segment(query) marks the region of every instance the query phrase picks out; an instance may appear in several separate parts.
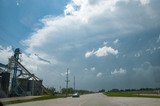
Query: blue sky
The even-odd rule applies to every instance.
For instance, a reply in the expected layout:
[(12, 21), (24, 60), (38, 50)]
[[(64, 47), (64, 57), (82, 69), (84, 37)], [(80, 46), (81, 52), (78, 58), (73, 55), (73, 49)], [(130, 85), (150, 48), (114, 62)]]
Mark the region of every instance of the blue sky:
[(29, 36), (31, 32), (33, 32), (35, 28), (40, 27), (41, 27), (41, 24), (39, 22), (41, 19), (48, 15), (57, 16), (62, 14), (66, 4), (68, 3), (68, 0), (63, 0), (59, 1), (55, 0), (16, 0), (9, 0), (11, 1), (5, 0), (1, 0), (0, 3), (0, 14), (1, 12), (0, 19), (0, 27), (1, 31), (0, 32), (2, 45), (7, 46), (7, 45), (11, 45), (16, 47), (19, 46), (23, 48), (23, 46), (21, 46), (19, 41), (23, 39), (25, 39)]
[(91, 90), (119, 88), (119, 89), (130, 88), (153, 87), (159, 87), (160, 81), (160, 30), (160, 4), (158, 0), (84, 0), (60, 0), (62, 1), (54, 0), (11, 0), (13, 1), (0, 0), (0, 49), (0, 63), (7, 63), (7, 59), (13, 54), (12, 47), (20, 47), (23, 52), (21, 56), (22, 64), (28, 68), (33, 73), (42, 78), (45, 86), (53, 86), (57, 88), (61, 87), (65, 87), (65, 73), (67, 68), (69, 68), (70, 86), (73, 86), (73, 76), (76, 76), (76, 87), (79, 89), (87, 89)]

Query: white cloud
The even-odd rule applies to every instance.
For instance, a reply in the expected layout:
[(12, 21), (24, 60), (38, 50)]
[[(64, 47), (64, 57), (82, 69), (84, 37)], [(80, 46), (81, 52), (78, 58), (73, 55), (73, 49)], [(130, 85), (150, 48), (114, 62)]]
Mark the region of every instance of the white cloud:
[(140, 57), (141, 55), (139, 52), (135, 54), (135, 57)]
[[(115, 7), (115, 4), (118, 2), (114, 0), (73, 0), (68, 4), (67, 5), (65, 11), (64, 9), (64, 13), (65, 15), (69, 15), (76, 16), (78, 18), (79, 18), (85, 22), (89, 22), (87, 21), (94, 16), (99, 15), (105, 11), (107, 10), (108, 11), (113, 11)], [(77, 12), (77, 7), (81, 8), (80, 9), (79, 8)]]
[(116, 40), (112, 42), (116, 45), (119, 41), (119, 39), (116, 39)]
[(100, 48), (96, 51), (87, 52), (85, 55), (86, 58), (90, 57), (94, 55), (98, 56), (96, 57), (100, 57), (107, 56), (109, 54), (117, 55), (118, 54), (118, 50), (116, 50), (110, 47), (105, 46), (101, 48)]
[[(33, 54), (38, 54), (43, 57), (46, 58), (46, 57), (52, 60), (53, 55), (56, 61), (57, 60), (58, 65), (56, 70), (62, 70), (58, 67), (65, 67), (69, 64), (76, 64), (78, 66), (82, 62), (77, 62), (71, 63), (70, 59), (74, 56), (80, 60), (80, 56), (84, 50), (88, 50), (89, 47), (97, 47), (97, 45), (92, 45), (92, 43), (96, 44), (98, 42), (104, 41), (104, 39), (113, 38), (118, 38), (122, 36), (128, 36), (133, 35), (137, 32), (147, 30), (158, 25), (159, 25), (159, 17), (156, 12), (157, 10), (148, 5), (146, 5), (150, 7), (146, 9), (142, 7), (140, 0), (133, 0), (135, 1), (129, 0), (73, 0), (67, 4), (66, 8), (64, 11), (64, 13), (59, 16), (50, 16), (44, 17), (40, 22), (44, 25), (40, 28), (37, 28), (34, 32), (30, 34), (31, 36), (27, 39), (25, 39), (22, 43), (27, 46), (26, 52)], [(106, 56), (109, 54), (117, 55), (119, 51), (111, 47), (104, 46), (97, 50), (89, 51), (85, 54), (85, 58), (88, 58), (92, 56), (103, 57), (101, 56)], [(51, 70), (54, 68), (46, 69), (46, 66), (42, 66), (42, 70)], [(137, 18), (138, 14), (142, 17)]]
[[(131, 9), (125, 9), (119, 5), (118, 6), (119, 2), (125, 3), (123, 4), (127, 6), (128, 6), (132, 4), (130, 0), (72, 0), (71, 2), (67, 4), (66, 8), (64, 11), (64, 15), (58, 16), (57, 17), (53, 16), (49, 16), (42, 19), (42, 22), (44, 26), (42, 28), (36, 29), (36, 31), (32, 33), (31, 37), (21, 42), (24, 44), (28, 47), (26, 51), (29, 53), (37, 53), (41, 55), (45, 54), (50, 56), (53, 55), (54, 50), (52, 49), (47, 49), (52, 46), (51, 45), (54, 47), (61, 46), (57, 49), (60, 49), (64, 47), (64, 45), (67, 45), (70, 41), (68, 40), (70, 37), (71, 38), (71, 42), (76, 43), (80, 41), (90, 37), (92, 34), (91, 38), (98, 39), (96, 40), (101, 39), (102, 35), (107, 35), (103, 37), (108, 37), (122, 35), (126, 33), (135, 32), (133, 31), (143, 30), (144, 25), (142, 21), (145, 19), (148, 20), (148, 15), (144, 14), (145, 15), (140, 18), (134, 20), (135, 18), (131, 15), (136, 16), (129, 10)], [(85, 57), (89, 57), (94, 54), (92, 52), (88, 52)], [(141, 11), (133, 10), (135, 14), (141, 14)], [(147, 3), (149, 2), (143, 0), (142, 3)], [(97, 56), (101, 56), (102, 55), (97, 52)], [(146, 22), (152, 22), (150, 21), (145, 21), (146, 24), (148, 24)], [(67, 40), (64, 40), (64, 38), (68, 38)], [(70, 49), (75, 45), (73, 44)], [(139, 7), (139, 10), (143, 8)], [(63, 42), (57, 42), (59, 41), (64, 41)], [(152, 21), (154, 20), (153, 18)]]
[(88, 68), (84, 68), (84, 71), (88, 71)]
[(93, 53), (98, 57), (107, 56), (109, 54), (117, 55), (118, 54), (118, 50), (116, 50), (110, 47), (105, 46), (101, 48), (100, 48), (96, 51)]
[(92, 52), (87, 51), (89, 52), (86, 52), (85, 57), (88, 58), (92, 56), (93, 54), (94, 56), (94, 50), (90, 51)]
[(102, 73), (100, 72), (98, 73), (97, 73), (96, 77), (98, 78), (102, 77)]
[(73, 6), (71, 5), (73, 4), (69, 4), (66, 6), (66, 10), (64, 12), (65, 15), (69, 15), (70, 14), (71, 15), (75, 10)]
[(93, 67), (92, 66), (91, 71), (95, 71), (95, 67)]
[(0, 63), (5, 64), (6, 64), (8, 63), (8, 59), (13, 55), (13, 51), (11, 46), (6, 47), (2, 47), (0, 44)]
[(127, 71), (125, 69), (121, 68), (119, 70), (115, 69), (115, 70), (111, 72), (111, 75), (122, 75), (126, 74)]
[(151, 54), (155, 52), (160, 49), (160, 47), (152, 47), (154, 48), (149, 48), (144, 51), (147, 52)]
[(90, 67), (92, 68), (87, 69), (89, 68), (84, 68), (84, 71), (93, 72), (97, 69), (94, 67)]
[[(143, 29), (143, 23), (141, 26), (141, 24), (144, 19), (142, 15), (143, 20), (139, 20), (135, 22), (134, 17), (133, 19), (129, 17), (131, 12), (130, 12), (128, 8), (124, 13), (123, 7), (121, 10), (121, 7), (117, 7), (117, 3), (121, 2), (125, 4), (126, 1), (129, 4), (132, 1), (124, 0), (94, 0), (96, 1), (90, 0), (73, 0), (68, 4), (67, 4), (66, 8), (64, 11), (64, 16), (59, 16), (55, 17), (53, 16), (45, 17), (45, 18), (41, 20), (44, 25), (41, 29), (35, 29), (37, 30), (30, 35), (32, 36), (22, 42), (28, 46), (28, 47), (27, 51), (32, 52), (41, 52), (44, 50), (40, 50), (36, 48), (44, 48), (45, 46), (54, 44), (53, 40), (54, 40), (59, 37), (67, 38), (68, 37), (77, 38), (77, 39), (81, 36), (84, 40), (86, 36), (90, 35), (94, 35), (94, 37), (99, 37), (99, 35), (101, 35), (110, 31), (115, 33), (112, 33), (112, 37), (114, 34), (119, 35), (116, 33), (120, 32), (124, 32), (123, 33), (132, 31), (133, 29), (138, 30)], [(142, 3), (145, 3), (148, 2), (143, 0)], [(124, 20), (124, 15), (127, 15)], [(144, 15), (145, 18), (149, 16)], [(136, 11), (136, 12), (140, 13), (140, 11)], [(144, 21), (147, 22), (152, 22), (150, 21)], [(77, 10), (78, 6), (80, 8)], [(72, 15), (67, 15), (67, 14), (71, 14)], [(134, 14), (130, 15), (132, 16), (133, 15), (134, 16)]]
[(22, 53), (21, 57), (20, 57), (22, 61), (21, 62), (29, 71), (36, 72), (40, 69), (37, 68), (43, 65), (47, 65), (45, 66), (51, 65), (49, 63), (41, 60), (34, 54), (27, 55), (24, 53)]
[(16, 0), (16, 5), (19, 6), (19, 0)]

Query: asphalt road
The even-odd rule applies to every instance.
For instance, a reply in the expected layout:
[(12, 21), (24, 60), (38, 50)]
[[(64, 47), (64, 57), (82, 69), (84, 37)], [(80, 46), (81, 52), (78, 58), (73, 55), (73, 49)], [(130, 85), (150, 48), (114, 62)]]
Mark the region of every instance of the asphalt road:
[(80, 98), (74, 98), (70, 97), (66, 98), (61, 98), (57, 99), (47, 100), (31, 102), (17, 104), (13, 105), (8, 105), (11, 106), (160, 106), (160, 99), (152, 98), (137, 98), (133, 97), (135, 98), (128, 97), (130, 98), (126, 97), (108, 97), (102, 94), (97, 93), (97, 94), (82, 95)]

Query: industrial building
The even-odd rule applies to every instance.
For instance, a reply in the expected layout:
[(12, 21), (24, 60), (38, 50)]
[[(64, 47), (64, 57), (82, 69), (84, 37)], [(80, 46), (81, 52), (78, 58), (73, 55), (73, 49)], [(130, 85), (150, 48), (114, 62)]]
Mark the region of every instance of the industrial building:
[(37, 96), (38, 95), (42, 95), (42, 90), (43, 92), (41, 85), (42, 87), (42, 80), (39, 80), (35, 81), (35, 80), (31, 78), (30, 79), (23, 77), (25, 78), (18, 78), (18, 81), (20, 89), (19, 88), (18, 93), (23, 95), (26, 96), (24, 95), (28, 96), (32, 95)]
[(42, 94), (45, 89), (45, 88), (42, 83), (44, 81), (40, 79), (33, 74), (30, 73), (19, 61), (19, 54), (21, 54), (20, 49), (18, 48), (14, 50), (14, 55), (9, 58), (9, 63), (6, 65), (0, 63), (0, 98), (2, 98), (12, 96), (21, 96), (38, 95), (42, 95)]

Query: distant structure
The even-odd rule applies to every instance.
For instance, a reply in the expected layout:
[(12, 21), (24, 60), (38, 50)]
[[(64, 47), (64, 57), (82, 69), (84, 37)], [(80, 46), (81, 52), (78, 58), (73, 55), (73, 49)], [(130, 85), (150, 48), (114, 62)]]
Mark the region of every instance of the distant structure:
[(68, 96), (68, 85), (69, 81), (68, 74), (69, 68), (67, 68), (66, 79), (66, 96)]
[(21, 53), (20, 49), (18, 48), (14, 50), (14, 55), (9, 58), (9, 63), (6, 65), (0, 63), (0, 98), (4, 97), (13, 96), (19, 96), (36, 95), (41, 95), (46, 89), (42, 84), (43, 81), (37, 77), (33, 74), (30, 73), (19, 61), (19, 56)]
[(74, 82), (73, 84), (74, 88), (73, 86), (74, 89), (74, 93), (75, 91), (75, 75), (74, 78)]

